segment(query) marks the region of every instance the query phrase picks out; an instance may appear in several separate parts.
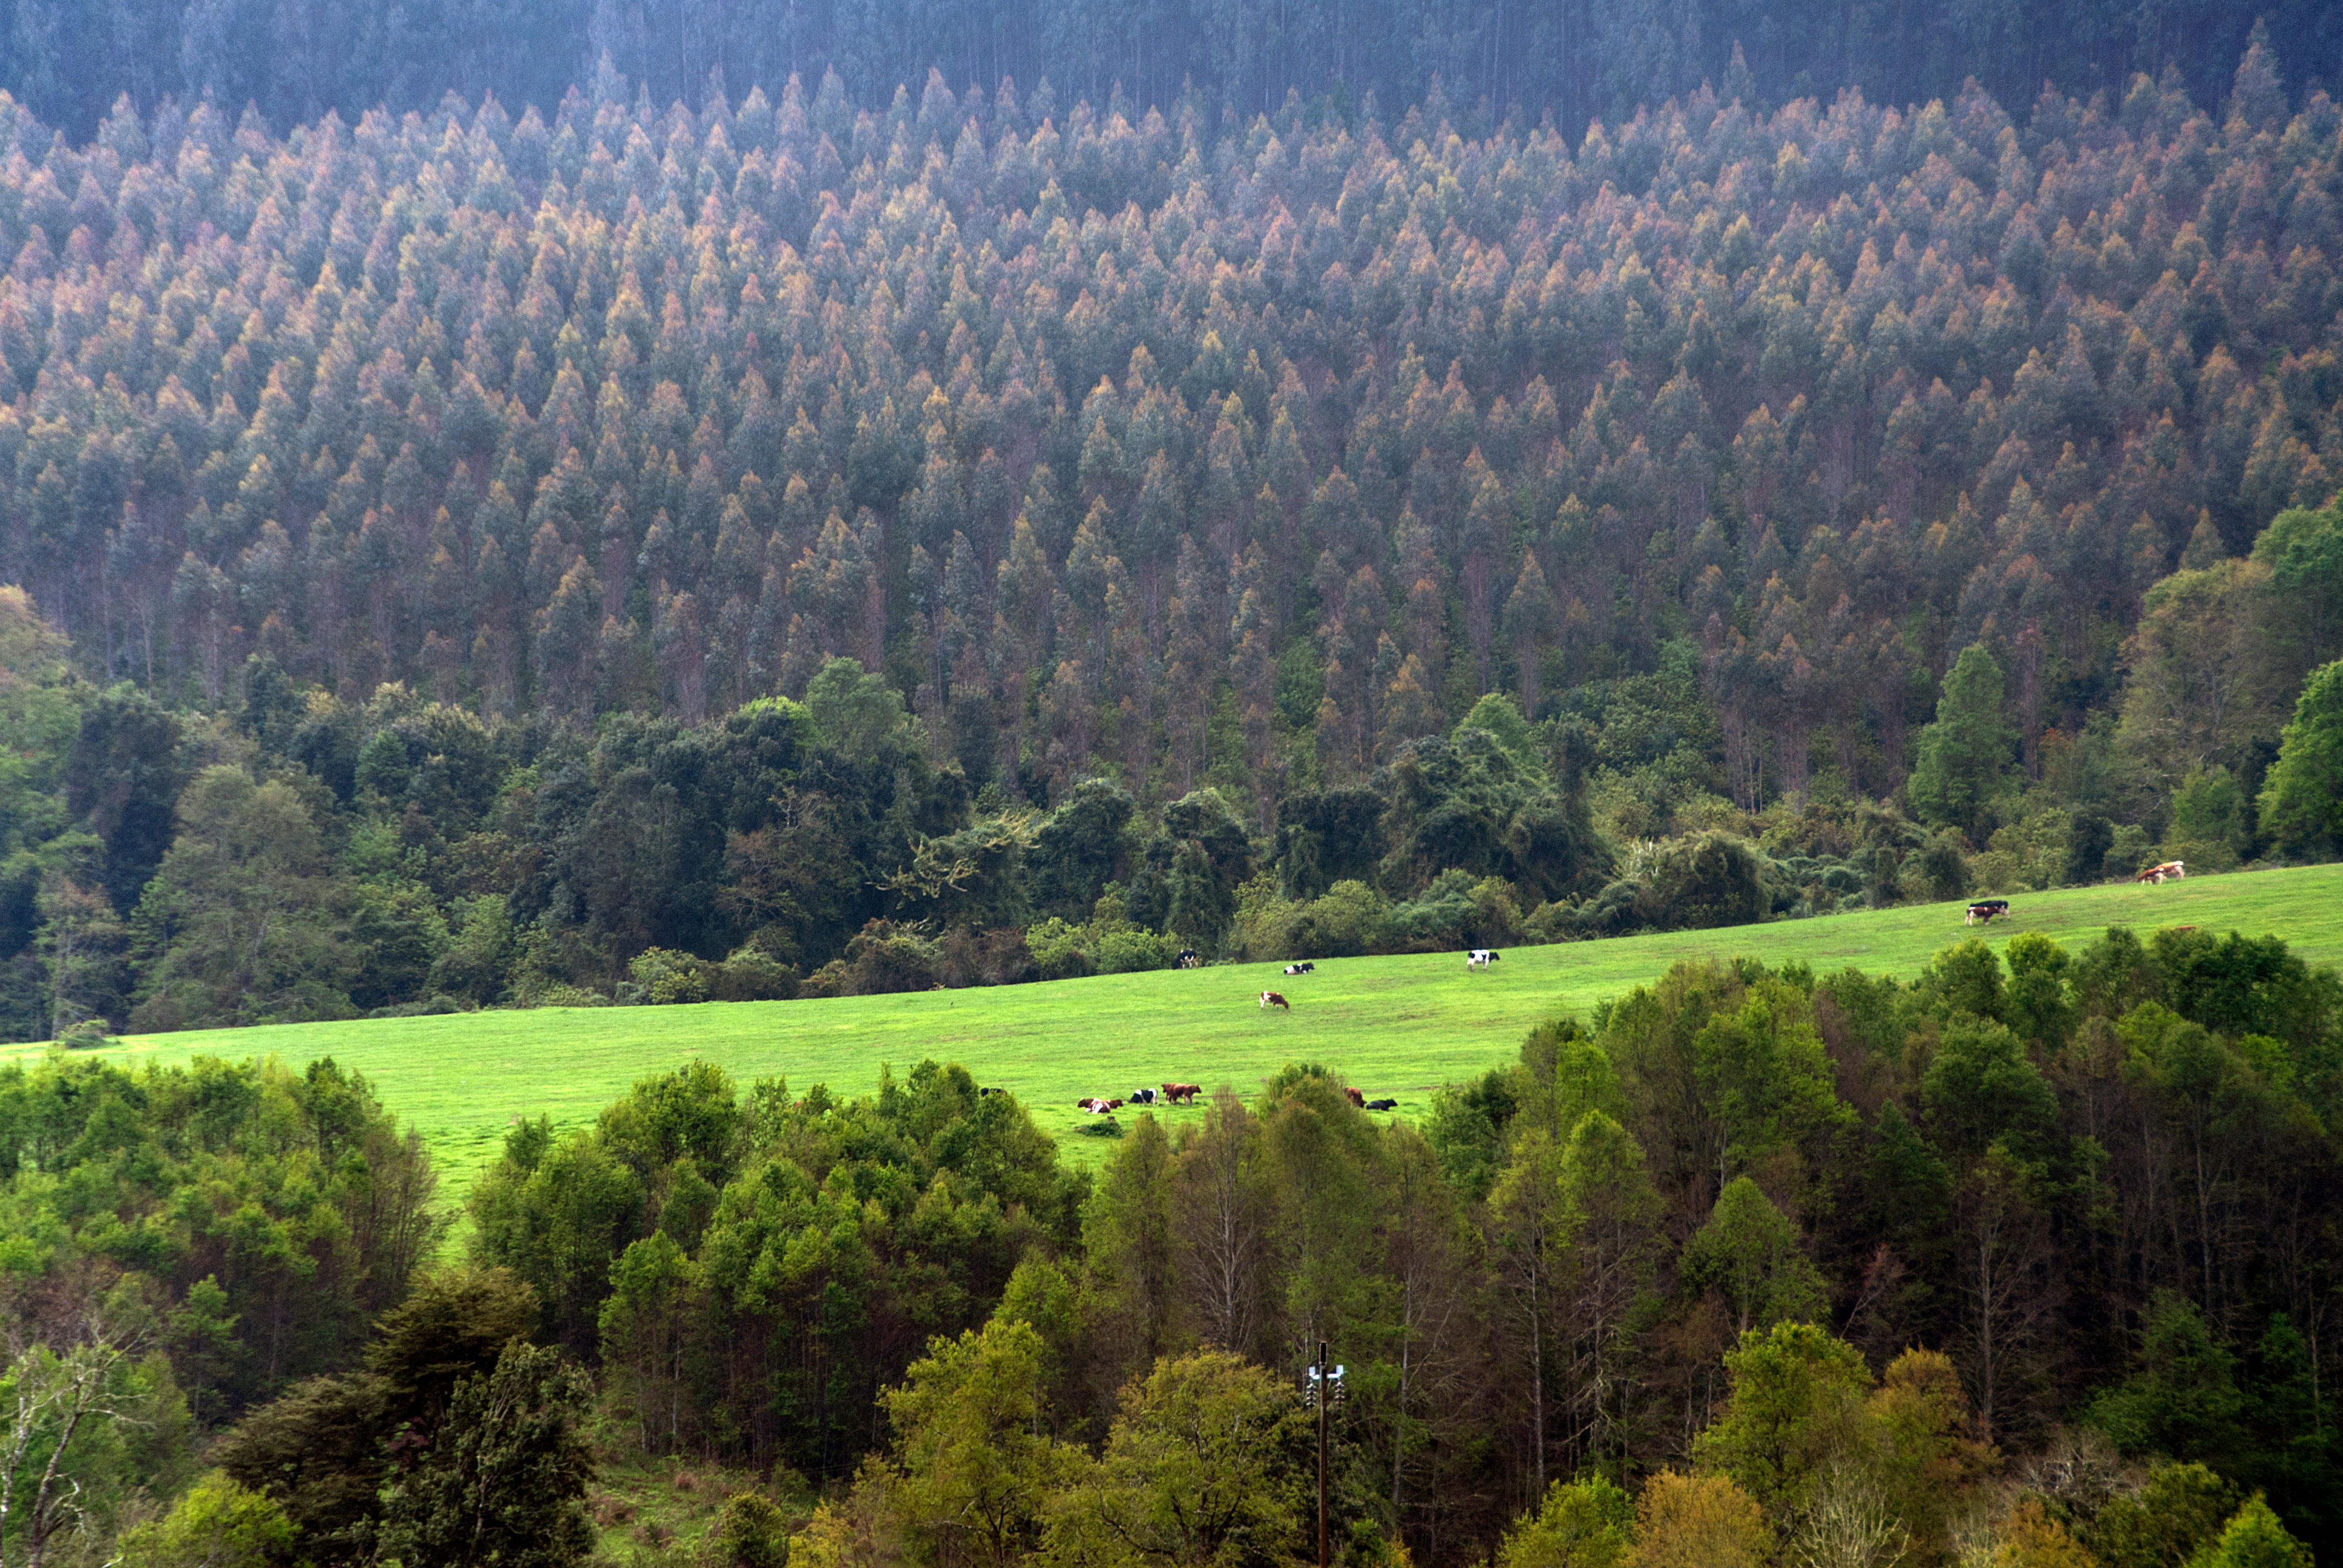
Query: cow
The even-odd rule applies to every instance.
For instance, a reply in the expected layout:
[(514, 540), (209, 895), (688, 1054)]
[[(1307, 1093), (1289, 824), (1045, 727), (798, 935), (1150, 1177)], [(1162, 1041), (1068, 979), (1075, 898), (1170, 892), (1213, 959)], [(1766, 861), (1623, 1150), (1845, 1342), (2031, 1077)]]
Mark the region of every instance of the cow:
[(1501, 959), (1501, 954), (1492, 950), (1470, 950), (1467, 954), (1468, 969), (1476, 968), (1485, 968)]
[(1198, 950), (1192, 948), (1181, 950), (1175, 960), (1175, 968), (1182, 970), (1193, 969), (1199, 967), (1201, 961)]
[(1345, 1086), (1343, 1090), (1344, 1094), (1353, 1107), (1364, 1110), (1365, 1102), (1363, 1091), (1353, 1087)]
[(2147, 868), (2136, 874), (2135, 882), (2158, 885), (2167, 879), (2185, 879), (2185, 862), (2178, 860), (2172, 860)]
[(1282, 972), (1285, 977), (1295, 977), (1310, 973), (1314, 970), (1314, 962), (1302, 961), (1285, 966)]
[(1265, 1010), (1272, 1006), (1282, 1010), (1290, 1011), (1290, 1003), (1282, 994), (1273, 990), (1263, 990), (1260, 995), (1260, 1007)]
[(1974, 901), (1967, 906), (1965, 916), (1965, 924), (1989, 923), (1992, 919), (2008, 915), (2010, 907), (2006, 900), (1994, 899)]
[(1093, 1097), (1088, 1097), (1077, 1101), (1078, 1108), (1089, 1113), (1096, 1115), (1107, 1114), (1119, 1108), (1124, 1103), (1121, 1100)]
[(994, 1096), (1007, 1092), (1003, 1088), (987, 1086), (980, 1088), (978, 1091), (980, 1098)]
[(1398, 1102), (1395, 1099), (1384, 1098), (1365, 1101), (1364, 1109), (1371, 1111), (1387, 1111), (1395, 1108)]
[(1131, 1091), (1127, 1098), (1129, 1104), (1151, 1106), (1157, 1102), (1158, 1091), (1149, 1088), (1136, 1088)]
[(1165, 1100), (1175, 1105), (1191, 1104), (1201, 1092), (1201, 1085), (1191, 1083), (1166, 1083), (1161, 1086), (1161, 1092)]

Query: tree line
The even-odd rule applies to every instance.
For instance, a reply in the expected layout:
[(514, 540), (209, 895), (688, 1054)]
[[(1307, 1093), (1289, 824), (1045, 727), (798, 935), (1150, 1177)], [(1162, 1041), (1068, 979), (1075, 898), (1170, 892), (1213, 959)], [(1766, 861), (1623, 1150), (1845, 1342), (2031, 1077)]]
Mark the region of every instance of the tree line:
[(2304, 1564), (2343, 1542), (2343, 1459), (2327, 1337), (2337, 1318), (2335, 1115), (2343, 983), (2268, 938), (2119, 929), (2073, 950), (2036, 934), (1946, 950), (1914, 980), (1696, 962), (1525, 1039), (1518, 1060), (1442, 1091), (1417, 1124), (1370, 1116), (1316, 1063), (1128, 1124), (1095, 1176), (1065, 1164), (1014, 1098), (930, 1060), (858, 1098), (691, 1065), (647, 1077), (585, 1128), (519, 1121), (468, 1195), (468, 1259), (436, 1263), (428, 1161), (331, 1063), (132, 1069), (65, 1054), (0, 1074), (16, 1387), (64, 1387), (58, 1370), (106, 1350), (107, 1400), (78, 1436), (51, 1420), (8, 1461), (20, 1478), (60, 1453), (92, 1551), (116, 1529), (126, 1563), (478, 1563), (480, 1531), (548, 1565), (585, 1561), (602, 1459), (718, 1464), (745, 1486), (709, 1541), (639, 1544), (692, 1563), (825, 1564), (1292, 1563), (1310, 1553), (1315, 1432), (1301, 1377), (1322, 1341), (1345, 1367), (1346, 1401), (1331, 1413), (1333, 1549), (1344, 1564), (1501, 1561), (1513, 1568), (1683, 1563)]
[[(8, 1030), (34, 1035), (154, 1000), (153, 1025), (547, 997), (787, 993), (865, 940), (870, 987), (1137, 964), (1168, 934), (1268, 955), (1564, 937), (2093, 879), (2178, 855), (2205, 869), (2335, 849), (2311, 760), (2293, 809), (2261, 809), (2297, 697), (2343, 646), (2333, 246), (2343, 116), (2316, 89), (2296, 108), (2257, 38), (2217, 123), (2175, 85), (2135, 77), (2117, 102), (2044, 95), (2021, 126), (1980, 88), (1908, 108), (1692, 95), (1569, 140), (1512, 120), (1468, 140), (1436, 94), (1394, 120), (1142, 114), (1011, 90), (855, 109), (838, 81), (657, 112), (612, 79), (514, 120), (495, 102), (296, 126), (123, 104), (79, 146), (0, 102), (0, 560), (30, 597), (9, 602)], [(1118, 839), (1102, 875), (1031, 884), (1042, 819)], [(1133, 802), (1121, 823), (1065, 811), (1099, 779)]]
[(1756, 106), (1760, 81), (1769, 103), (1852, 86), (1896, 102), (1952, 95), (1970, 75), (2005, 95), (2031, 95), (2047, 80), (2077, 97), (2166, 73), (2208, 102), (2258, 19), (2268, 22), (2305, 81), (2330, 78), (2343, 56), (2343, 35), (2329, 11), (2303, 0), (2278, 0), (2250, 9), (2184, 0), (2148, 12), (2088, 0), (2012, 13), (1966, 7), (1926, 18), (1892, 5), (1595, 5), (1581, 0), (1544, 7), (1221, 4), (1084, 0), (1070, 5), (937, 3), (876, 7), (813, 0), (716, 6), (669, 0), (624, 6), (548, 0), (498, 5), (434, 0), (359, 15), (320, 5), (256, 7), (228, 0), (9, 0), (0, 6), (0, 86), (79, 136), (124, 93), (146, 114), (166, 97), (256, 107), (279, 127), (339, 111), (427, 109), (443, 92), (547, 105), (600, 69), (641, 79), (659, 101), (688, 95), (714, 70), (743, 88), (835, 71), (869, 103), (936, 68), (951, 83), (1053, 82), (1068, 95), (1165, 108), (1188, 95), (1245, 116), (1275, 110), (1290, 94), (1326, 114), (1418, 100), (1435, 81), (1488, 121), (1511, 115), (1574, 129), (1715, 82)]

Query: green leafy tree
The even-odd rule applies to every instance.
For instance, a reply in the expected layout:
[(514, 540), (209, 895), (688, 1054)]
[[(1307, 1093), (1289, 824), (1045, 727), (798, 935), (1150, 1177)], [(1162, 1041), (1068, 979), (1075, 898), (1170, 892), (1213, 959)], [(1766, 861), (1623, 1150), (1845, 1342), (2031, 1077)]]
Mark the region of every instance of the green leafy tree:
[(2191, 1568), (2312, 1568), (2313, 1554), (2288, 1531), (2266, 1502), (2258, 1494), (2247, 1502), (2223, 1528), (2217, 1539), (2191, 1561)]
[(1160, 1362), (1145, 1379), (1126, 1386), (1099, 1458), (1076, 1458), (1068, 1483), (1052, 1500), (1041, 1562), (1052, 1564), (1110, 1563), (1130, 1568), (1151, 1563), (1179, 1568), (1243, 1568), (1285, 1561), (1301, 1552), (1304, 1531), (1309, 1420), (1288, 1387), (1265, 1370), (1222, 1351), (1206, 1351)]
[(1558, 1175), (1562, 1204), (1572, 1242), (1563, 1304), (1570, 1448), (1591, 1462), (1616, 1461), (1630, 1394), (1634, 1332), (1647, 1302), (1660, 1246), (1656, 1231), (1664, 1208), (1645, 1170), (1643, 1151), (1624, 1128), (1600, 1109), (1589, 1109), (1578, 1121), (1563, 1149)]
[(761, 1493), (738, 1493), (728, 1500), (715, 1529), (713, 1544), (724, 1568), (785, 1568), (789, 1553), (789, 1523), (779, 1508)]
[(162, 1519), (136, 1526), (124, 1533), (117, 1545), (118, 1559), (125, 1568), (288, 1568), (299, 1561), (297, 1529), (281, 1507), (265, 1493), (244, 1487), (224, 1473), (214, 1470), (199, 1481)]
[(465, 1377), (456, 1383), (444, 1425), (429, 1446), (393, 1480), (383, 1501), (382, 1543), (386, 1553), (414, 1568), (471, 1568), (492, 1563), (521, 1568), (568, 1568), (589, 1556), (596, 1535), (583, 1502), (595, 1468), (587, 1429), (591, 1396), (590, 1382), (558, 1351), (516, 1340), (506, 1344), (490, 1372)]
[(1594, 1475), (1569, 1482), (1557, 1481), (1549, 1488), (1536, 1513), (1523, 1516), (1507, 1534), (1497, 1553), (1498, 1568), (1613, 1568), (1631, 1547), (1634, 1509), (1630, 1497), (1607, 1477)]
[(805, 706), (824, 747), (860, 762), (881, 759), (908, 722), (900, 698), (879, 674), (867, 673), (859, 660), (842, 657), (827, 659), (808, 683)]
[(1022, 1322), (997, 1321), (951, 1340), (937, 1340), (928, 1357), (912, 1364), (903, 1385), (884, 1395), (904, 1473), (892, 1498), (910, 1540), (921, 1558), (940, 1562), (971, 1560), (1002, 1568), (1030, 1553), (1040, 1542), (1047, 1500), (1059, 1483), (1067, 1456), (1047, 1429), (1041, 1404), (1042, 1344), (1033, 1328)]
[(150, 964), (139, 1012), (148, 1027), (242, 1023), (347, 1016), (344, 943), (328, 904), (332, 891), (324, 847), (309, 807), (293, 787), (277, 779), (256, 784), (241, 769), (222, 765), (200, 772), (178, 804), (179, 832), (142, 900), (134, 927)]
[(1809, 1322), (1779, 1322), (1767, 1331), (1745, 1332), (1725, 1358), (1732, 1390), (1725, 1409), (1694, 1442), (1694, 1461), (1704, 1473), (1727, 1475), (1775, 1520), (1795, 1519), (1815, 1501), (1830, 1462), (1856, 1442), (1860, 1415), (1873, 1381), (1859, 1352)]
[(2135, 1371), (2120, 1383), (2103, 1391), (2087, 1405), (2084, 1419), (2101, 1429), (2126, 1453), (2193, 1457), (2218, 1462), (2237, 1452), (2244, 1399), (2235, 1378), (2235, 1360), (2195, 1302), (2168, 1291), (2158, 1291), (2152, 1300), (2142, 1328)]
[(2110, 1498), (2082, 1532), (2085, 1543), (2109, 1568), (2152, 1568), (2195, 1563), (2218, 1534), (2223, 1523), (2239, 1505), (2237, 1486), (2200, 1462), (2165, 1460), (2151, 1463), (2140, 1486)]
[(1804, 1250), (1795, 1222), (1775, 1207), (1752, 1180), (1744, 1175), (1728, 1182), (1706, 1221), (1685, 1246), (1683, 1262), (1684, 1282), (1693, 1290), (1716, 1289), (1740, 1334), (1764, 1333), (1782, 1324), (1819, 1316), (1827, 1300), (1820, 1273)]
[(1980, 643), (1963, 648), (1945, 678), (1934, 722), (1922, 730), (1907, 789), (1915, 809), (1927, 821), (1958, 827), (1977, 841), (1989, 803), (1997, 792), (2012, 755), (2016, 737), (2004, 714), (2004, 672), (1990, 650)]
[(2294, 718), (2283, 731), (2278, 759), (2271, 769), (2259, 799), (2261, 829), (2289, 853), (2308, 856), (2331, 853), (2343, 847), (2343, 659), (2316, 669), (2306, 684), (2297, 704)]
[(1725, 833), (1709, 832), (1666, 845), (1652, 869), (1652, 890), (1666, 926), (1698, 929), (1752, 923), (1763, 917), (1766, 904), (1756, 856), (1745, 840)]
[(1084, 1241), (1099, 1305), (1098, 1336), (1119, 1371), (1149, 1368), (1174, 1346), (1175, 1322), (1180, 1302), (1182, 1254), (1172, 1212), (1173, 1151), (1162, 1124), (1152, 1114), (1141, 1113), (1104, 1168), (1084, 1215)]

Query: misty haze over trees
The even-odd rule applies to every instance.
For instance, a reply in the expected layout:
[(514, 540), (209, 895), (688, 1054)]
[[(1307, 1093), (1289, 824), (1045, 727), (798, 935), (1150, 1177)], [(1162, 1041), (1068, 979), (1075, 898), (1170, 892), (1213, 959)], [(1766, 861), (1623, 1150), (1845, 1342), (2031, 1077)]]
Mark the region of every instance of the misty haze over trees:
[(347, 6), (322, 0), (7, 0), (0, 5), (0, 86), (78, 142), (126, 92), (143, 116), (170, 95), (189, 106), (208, 95), (231, 115), (250, 100), (278, 132), (337, 109), (347, 122), (372, 107), (430, 109), (445, 93), (550, 110), (570, 85), (590, 86), (605, 53), (620, 79), (641, 83), (654, 103), (697, 102), (708, 74), (719, 70), (736, 95), (836, 71), (859, 106), (880, 107), (900, 82), (916, 91), (931, 66), (953, 87), (1051, 82), (1061, 101), (1164, 111), (1192, 88), (1210, 118), (1277, 112), (1289, 91), (1357, 106), (1373, 95), (1394, 116), (1441, 80), (1468, 135), (1484, 134), (1496, 118), (1552, 123), (1574, 142), (1590, 118), (1617, 120), (1711, 83), (1754, 111), (1849, 87), (1896, 106), (1956, 96), (1970, 76), (2009, 105), (2028, 102), (2046, 81), (2075, 97), (2122, 93), (2131, 75), (2164, 76), (2208, 108), (2220, 101), (2258, 15), (2278, 42), (2288, 92), (2339, 79), (2343, 19), (2318, 0), (2277, 0), (2254, 7), (2197, 0), (1998, 6), (1976, 0), (1943, 6), (1694, 0), (1445, 5), (1420, 0), (1319, 0), (1272, 5), (1232, 0), (419, 0), (391, 6)]

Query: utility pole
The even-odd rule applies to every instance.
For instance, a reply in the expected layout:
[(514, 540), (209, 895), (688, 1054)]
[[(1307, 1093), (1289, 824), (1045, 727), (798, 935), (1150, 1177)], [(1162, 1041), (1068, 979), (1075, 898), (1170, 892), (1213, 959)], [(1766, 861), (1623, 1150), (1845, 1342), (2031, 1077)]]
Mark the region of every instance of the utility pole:
[(1314, 1372), (1317, 1386), (1317, 1491), (1318, 1511), (1318, 1568), (1330, 1568), (1328, 1511), (1327, 1464), (1329, 1406), (1332, 1392), (1328, 1378), (1327, 1343), (1321, 1340), (1318, 1348), (1317, 1365)]

